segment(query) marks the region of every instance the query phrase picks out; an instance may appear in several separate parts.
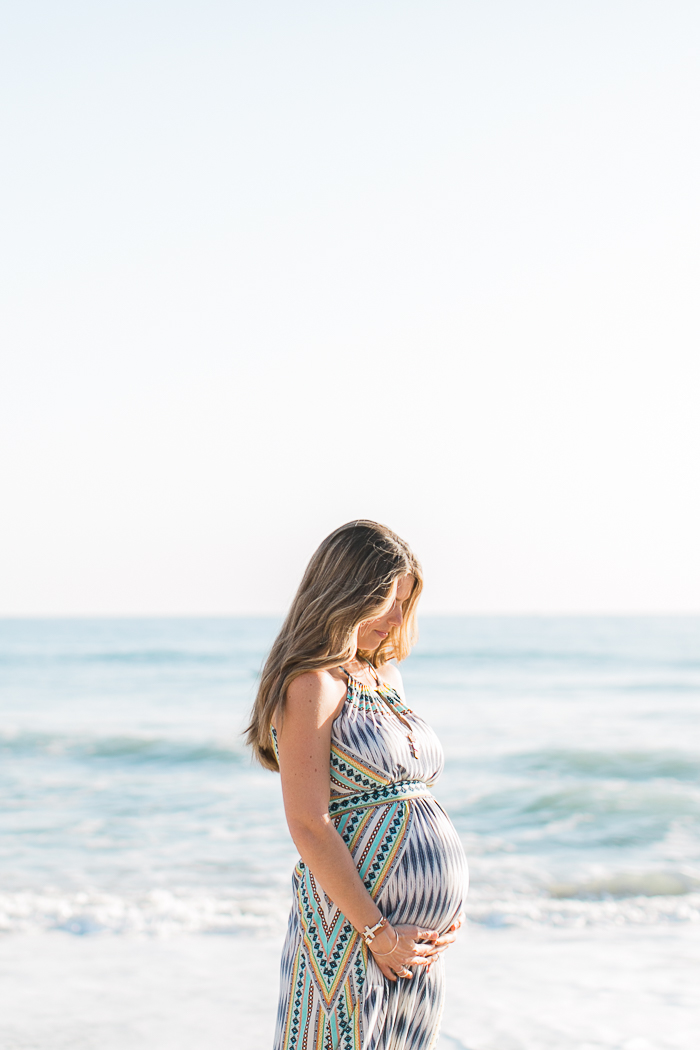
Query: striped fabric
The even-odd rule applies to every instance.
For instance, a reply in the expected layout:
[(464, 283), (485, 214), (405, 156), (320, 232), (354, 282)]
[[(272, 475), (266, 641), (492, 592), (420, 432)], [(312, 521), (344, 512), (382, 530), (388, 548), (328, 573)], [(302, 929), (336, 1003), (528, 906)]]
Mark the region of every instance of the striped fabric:
[[(461, 911), (467, 887), (466, 861), (456, 831), (429, 789), (442, 771), (442, 748), (430, 727), (406, 707), (392, 688), (382, 684), (371, 690), (350, 675), (346, 703), (333, 725), (330, 761), (331, 793), (329, 811), (357, 866), (364, 883), (382, 912), (393, 923), (413, 923), (445, 933)], [(274, 1050), (431, 1050), (437, 1041), (444, 994), (444, 964), (441, 956), (427, 975), (423, 967), (414, 967), (414, 978), (387, 982), (355, 929), (327, 896), (301, 859), (293, 872), (293, 902), (281, 965), (281, 990)], [(409, 746), (407, 720), (417, 746)]]

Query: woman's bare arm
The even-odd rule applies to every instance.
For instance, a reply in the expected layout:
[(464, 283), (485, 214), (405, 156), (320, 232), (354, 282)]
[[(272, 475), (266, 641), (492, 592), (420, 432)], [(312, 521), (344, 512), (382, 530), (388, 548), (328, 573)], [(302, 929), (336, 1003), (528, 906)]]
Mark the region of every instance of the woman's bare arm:
[[(277, 727), (284, 806), (290, 833), (301, 857), (328, 896), (358, 930), (376, 925), (382, 914), (363, 883), (348, 848), (334, 826), (328, 811), (330, 793), (329, 762), (332, 722), (341, 707), (345, 693), (345, 685), (329, 673), (321, 671), (302, 674), (289, 686), (283, 717)], [(393, 971), (409, 965), (426, 965), (434, 958), (437, 932), (410, 927), (397, 927), (400, 942), (394, 952), (376, 960), (385, 975), (391, 980), (395, 979)], [(372, 946), (379, 953), (387, 953), (396, 941), (394, 929), (381, 930)]]
[(344, 692), (343, 684), (325, 672), (304, 674), (296, 679), (289, 688), (282, 722), (277, 731), (280, 756), (280, 770), (286, 818), (292, 838), (301, 856), (325, 891), (358, 930), (373, 925), (380, 919), (380, 912), (361, 880), (349, 851), (333, 824), (328, 811), (330, 793), (329, 764), (332, 724)]

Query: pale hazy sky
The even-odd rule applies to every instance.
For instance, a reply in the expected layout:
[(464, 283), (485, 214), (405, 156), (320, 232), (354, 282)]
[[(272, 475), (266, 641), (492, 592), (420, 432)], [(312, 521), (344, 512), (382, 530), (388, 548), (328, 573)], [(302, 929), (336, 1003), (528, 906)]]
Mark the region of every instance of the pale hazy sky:
[(175, 0), (30, 1), (3, 4), (0, 76), (3, 87), (2, 283), (0, 613), (7, 614), (276, 612), (285, 606), (314, 547), (334, 526), (360, 515), (384, 521), (412, 542), (428, 573), (424, 608), (435, 611), (700, 611), (700, 354), (698, 300), (700, 281), (700, 5), (670, 0), (296, 1)]

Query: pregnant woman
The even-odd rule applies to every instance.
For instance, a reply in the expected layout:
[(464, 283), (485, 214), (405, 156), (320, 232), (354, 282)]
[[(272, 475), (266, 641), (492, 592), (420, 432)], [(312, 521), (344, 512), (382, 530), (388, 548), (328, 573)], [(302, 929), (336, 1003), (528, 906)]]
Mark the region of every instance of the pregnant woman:
[(393, 662), (406, 658), (414, 641), (416, 606), (422, 586), (421, 568), (407, 544), (389, 529), (363, 519), (342, 526), (325, 539), (312, 558), (264, 668), (247, 737), (262, 765), (280, 772), (287, 822), (301, 858), (293, 874), (293, 902), (281, 965), (281, 990), (274, 1050), (430, 1050), (437, 1042), (444, 995), (443, 951), (455, 938), (467, 889), (466, 861), (455, 829), (429, 790), (443, 768), (442, 750), (433, 730), (405, 704), (400, 673)]

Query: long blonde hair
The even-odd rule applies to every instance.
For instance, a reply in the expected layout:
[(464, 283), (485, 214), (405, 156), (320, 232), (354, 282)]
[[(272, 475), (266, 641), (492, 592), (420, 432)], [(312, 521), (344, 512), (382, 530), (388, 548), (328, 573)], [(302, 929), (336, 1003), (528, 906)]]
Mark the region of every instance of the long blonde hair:
[(276, 715), (282, 713), (287, 689), (294, 679), (305, 672), (333, 668), (353, 659), (356, 653), (351, 639), (359, 624), (378, 615), (387, 599), (395, 580), (410, 573), (415, 581), (410, 595), (405, 604), (402, 626), (393, 628), (374, 652), (357, 651), (359, 655), (377, 666), (393, 658), (400, 661), (407, 656), (417, 637), (416, 607), (423, 583), (421, 566), (406, 542), (384, 526), (368, 520), (356, 520), (343, 525), (324, 539), (310, 560), (287, 616), (265, 663), (246, 736), (257, 760), (265, 767), (275, 771), (279, 768), (271, 741), (271, 725)]

